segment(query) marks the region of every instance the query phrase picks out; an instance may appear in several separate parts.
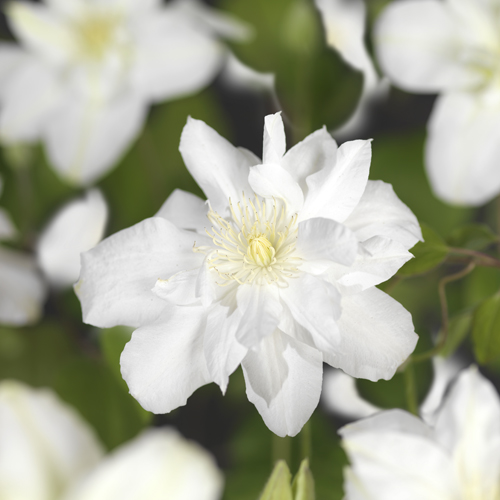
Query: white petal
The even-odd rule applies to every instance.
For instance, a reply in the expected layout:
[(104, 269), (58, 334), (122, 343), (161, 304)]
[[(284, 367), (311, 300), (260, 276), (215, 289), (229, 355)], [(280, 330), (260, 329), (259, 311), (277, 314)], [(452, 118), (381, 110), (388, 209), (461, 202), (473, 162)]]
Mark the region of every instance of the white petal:
[(37, 245), (37, 260), (42, 270), (51, 283), (57, 286), (64, 287), (69, 286), (77, 281), (80, 273), (80, 254), (94, 247), (103, 238), (108, 212), (107, 205), (100, 191), (95, 189), (88, 192), (85, 198), (72, 201), (57, 212), (55, 216), (44, 230)]
[(272, 115), (267, 115), (265, 118), (263, 142), (263, 164), (280, 164), (282, 158), (286, 150), (286, 140), (283, 121), (281, 115), (281, 111)]
[(192, 251), (194, 235), (190, 232), (177, 229), (172, 223), (161, 218), (151, 218), (119, 232), (107, 238), (94, 248), (82, 255), (82, 269), (79, 282), (75, 286), (75, 290), (81, 302), (84, 321), (100, 327), (109, 327), (118, 325), (139, 326), (156, 320), (167, 303), (151, 292), (158, 278), (166, 279), (182, 270), (189, 270), (201, 266), (203, 256)]
[(375, 26), (375, 37), (378, 59), (384, 71), (396, 85), (406, 90), (420, 92), (436, 92), (448, 88), (461, 88), (469, 86), (479, 81), (480, 73), (472, 70), (460, 61), (461, 49), (460, 30), (445, 2), (434, 0), (411, 0), (403, 2), (393, 2), (382, 13)]
[(59, 65), (67, 62), (74, 48), (74, 38), (71, 32), (71, 28), (59, 16), (44, 5), (18, 1), (8, 4), (6, 12), (9, 23), (14, 33), (29, 50), (36, 53), (51, 63)]
[(196, 443), (184, 440), (175, 430), (168, 428), (159, 428), (148, 430), (111, 453), (101, 463), (83, 482), (73, 488), (64, 500), (145, 500), (218, 500), (222, 494), (223, 478), (213, 458)]
[(267, 164), (251, 167), (248, 179), (250, 185), (255, 193), (265, 198), (277, 198), (284, 199), (290, 212), (297, 212), (301, 210), (304, 203), (304, 197), (301, 188), (288, 172), (279, 165)]
[(146, 114), (147, 107), (142, 99), (134, 94), (124, 93), (107, 103), (99, 103), (94, 100), (88, 100), (72, 95), (51, 117), (44, 130), (49, 157), (56, 171), (67, 181), (80, 185), (91, 184), (110, 170), (118, 161), (141, 130)]
[(380, 181), (368, 181), (364, 193), (355, 209), (345, 221), (345, 225), (354, 231), (360, 241), (365, 241), (372, 237), (379, 236), (391, 239), (404, 245), (406, 249), (413, 247), (422, 237), (421, 230), (417, 219), (410, 209), (398, 199), (391, 185)]
[(61, 493), (74, 482), (81, 478), (98, 463), (104, 451), (92, 430), (75, 411), (58, 399), (52, 391), (47, 389), (32, 389), (22, 383), (13, 381), (3, 381), (0, 385), (0, 440), (3, 444), (0, 448), (0, 483), (2, 487), (2, 498), (9, 500), (19, 499), (28, 500), (48, 500), (58, 498)]
[(170, 306), (156, 323), (141, 327), (133, 333), (131, 341), (126, 345), (121, 357), (121, 373), (129, 388), (130, 392), (146, 410), (156, 413), (167, 413), (180, 406), (185, 405), (189, 396), (198, 388), (212, 381), (207, 368), (203, 351), (203, 332), (205, 324), (206, 312), (203, 307), (186, 307)]
[(71, 18), (77, 17), (85, 7), (85, 0), (45, 0), (45, 4), (49, 7), (50, 10), (55, 11), (59, 16), (63, 16)]
[(250, 285), (246, 284), (238, 286), (237, 293), (237, 297), (238, 311), (241, 315), (240, 323), (236, 335), (237, 340), (246, 347), (253, 347), (259, 344), (262, 339), (272, 334), (278, 325), (282, 308), (279, 298), (278, 288), (273, 285), (260, 285), (256, 284)]
[(17, 233), (14, 225), (8, 213), (4, 210), (0, 208), (0, 241), (5, 240), (12, 239)]
[(202, 230), (208, 223), (207, 215), (208, 209), (206, 202), (202, 200), (197, 196), (185, 191), (179, 189), (175, 189), (155, 215), (155, 217), (161, 217), (170, 221), (181, 229)]
[(27, 52), (14, 43), (4, 42), (0, 42), (0, 96), (4, 95), (3, 94), (6, 83), (20, 66), (30, 57)]
[[(40, 138), (41, 133), (52, 113), (57, 107), (66, 94), (66, 90), (59, 83), (56, 73), (51, 68), (32, 57), (27, 57), (19, 63), (13, 71), (11, 76), (7, 79), (1, 92), (2, 108), (0, 112), (0, 134), (2, 141), (7, 143), (24, 142), (31, 142)], [(33, 86), (35, 80), (37, 85)]]
[(19, 326), (35, 322), (41, 317), (43, 303), (46, 295), (45, 285), (36, 268), (34, 260), (30, 257), (22, 253), (0, 248), (0, 323)]
[(281, 437), (288, 435), (293, 436), (297, 434), (308, 420), (319, 402), (322, 380), (322, 357), (319, 351), (297, 341), (277, 330), (274, 334), (265, 338), (256, 351), (249, 351), (242, 364), (246, 385), (247, 395), (250, 401), (254, 403), (269, 429)]
[[(272, 93), (275, 86), (275, 77), (273, 73), (267, 73), (259, 72), (241, 62), (233, 53), (229, 53), (226, 58), (225, 63), (220, 75), (223, 85), (237, 91), (246, 91), (250, 90), (256, 92)], [(261, 163), (260, 159), (257, 163)]]
[(135, 25), (135, 34), (137, 39), (135, 49), (135, 58), (131, 76), (132, 84), (140, 94), (155, 101), (170, 99), (193, 93), (203, 88), (211, 82), (222, 65), (223, 57), (223, 48), (217, 41), (203, 30), (198, 29), (183, 16), (167, 10), (153, 11), (149, 16), (145, 16)]
[(336, 323), (341, 313), (340, 302), (341, 298), (339, 293), (334, 286), (321, 279), (303, 272), (299, 277), (290, 281), (288, 287), (280, 290), (280, 296), (289, 309), (292, 317), (312, 335), (313, 345), (322, 351), (331, 351), (338, 347), (340, 339), (339, 328)]
[(426, 168), (433, 190), (438, 197), (449, 203), (475, 206), (484, 204), (500, 193), (500, 173), (497, 162), (500, 151), (500, 115), (495, 107), (487, 101), (481, 101), (480, 96), (463, 93), (452, 93), (438, 98), (428, 125), (428, 139), (426, 145)]
[(352, 231), (344, 225), (332, 220), (318, 217), (306, 220), (299, 223), (296, 251), (305, 261), (314, 260), (324, 260), (331, 261), (348, 266), (352, 265), (356, 259), (358, 248), (358, 240)]
[(188, 169), (204, 192), (214, 209), (222, 214), (229, 206), (228, 199), (239, 200), (243, 192), (249, 197), (253, 192), (248, 183), (249, 166), (252, 166), (248, 156), (233, 146), (210, 127), (200, 120), (189, 118), (183, 130), (179, 148)]
[[(375, 500), (451, 500), (461, 497), (454, 479), (450, 458), (437, 444), (426, 438), (413, 434), (378, 430), (374, 432), (361, 432), (350, 435), (343, 441), (343, 445), (351, 462), (353, 476), (346, 476), (346, 483), (354, 479), (358, 484), (352, 485), (360, 491), (366, 491), (366, 499)], [(344, 487), (348, 492), (352, 486), (344, 483)]]
[(305, 202), (303, 211), (300, 215), (301, 220), (316, 217), (324, 217), (343, 222), (350, 214), (359, 202), (367, 183), (371, 159), (371, 146), (370, 141), (358, 140), (344, 143), (337, 151), (337, 162), (331, 164), (322, 170), (309, 176), (306, 180), (309, 190)]
[(324, 127), (308, 135), (305, 139), (294, 146), (285, 154), (281, 162), (281, 166), (286, 170), (300, 186), (306, 195), (308, 188), (305, 180), (309, 176), (324, 169), (334, 165), (336, 161), (337, 149), (337, 145), (335, 141)]
[(236, 340), (236, 334), (240, 319), (238, 314), (235, 313), (228, 317), (227, 313), (227, 309), (220, 306), (215, 306), (208, 315), (206, 329), (204, 335), (204, 350), (207, 366), (212, 379), (219, 385), (224, 394), (228, 384), (229, 377), (237, 368), (249, 350)]
[(337, 351), (324, 353), (326, 362), (332, 366), (336, 367), (357, 378), (365, 378), (373, 381), (392, 378), (398, 366), (404, 362), (414, 349), (418, 339), (415, 333), (410, 313), (403, 306), (386, 294), (376, 288), (370, 288), (360, 293), (342, 296), (342, 315), (337, 322), (341, 335), (341, 341)]
[(496, 498), (500, 492), (500, 402), (498, 394), (493, 385), (479, 373), (477, 367), (473, 366), (461, 373), (456, 383), (446, 398), (437, 418), (435, 429), (437, 438), (442, 445), (451, 452), (456, 470), (464, 491), (470, 492), (471, 497), (480, 498)]
[(167, 279), (158, 279), (152, 291), (159, 297), (175, 305), (190, 305), (200, 301), (199, 300), (195, 293), (196, 289), (196, 283), (200, 270), (199, 268), (192, 270), (179, 272)]

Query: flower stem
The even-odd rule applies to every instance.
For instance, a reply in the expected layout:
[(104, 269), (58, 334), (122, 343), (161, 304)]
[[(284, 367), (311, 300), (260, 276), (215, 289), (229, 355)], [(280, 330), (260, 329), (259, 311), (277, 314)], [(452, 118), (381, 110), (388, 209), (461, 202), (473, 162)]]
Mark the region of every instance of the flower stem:
[(418, 401), (416, 389), (414, 369), (414, 366), (412, 362), (408, 363), (404, 372), (405, 384), (408, 410), (414, 415), (418, 415)]
[(450, 248), (450, 253), (464, 255), (475, 258), (475, 264), (480, 266), (491, 267), (496, 267), (500, 268), (500, 260), (493, 257), (487, 254), (477, 251), (469, 249), (463, 248)]
[(301, 456), (302, 460), (309, 459), (309, 463), (311, 462), (312, 454), (312, 447), (311, 430), (310, 419), (303, 427), (300, 434), (301, 442)]
[(272, 444), (273, 464), (280, 460), (284, 460), (289, 465), (291, 461), (291, 437), (286, 437), (282, 438), (278, 436), (273, 433), (272, 438), (273, 439)]

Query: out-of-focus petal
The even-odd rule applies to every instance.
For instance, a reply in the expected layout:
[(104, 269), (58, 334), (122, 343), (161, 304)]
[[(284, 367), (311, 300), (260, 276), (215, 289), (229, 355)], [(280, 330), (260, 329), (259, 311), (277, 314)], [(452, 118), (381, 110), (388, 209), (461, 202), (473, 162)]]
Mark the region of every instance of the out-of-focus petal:
[(224, 213), (227, 209), (229, 197), (235, 200), (240, 199), (243, 191), (249, 197), (253, 192), (248, 183), (248, 169), (252, 165), (249, 157), (222, 137), (214, 130), (202, 121), (189, 118), (181, 136), (180, 150), (187, 168), (203, 190), (214, 210)]
[(500, 192), (500, 170), (497, 165), (500, 154), (500, 103), (489, 101), (476, 94), (458, 92), (441, 96), (436, 103), (428, 125), (428, 137), (426, 145), (426, 169), (432, 188), (437, 196), (448, 203), (476, 206), (485, 204)]
[(337, 351), (324, 353), (325, 361), (332, 366), (336, 367), (357, 378), (364, 378), (374, 381), (392, 378), (398, 366), (404, 362), (414, 349), (418, 339), (415, 333), (410, 313), (399, 303), (383, 292), (374, 287), (352, 295), (344, 295), (341, 302), (342, 314), (337, 323), (341, 333), (341, 341)]
[(255, 351), (251, 350), (244, 359), (242, 364), (248, 398), (257, 408), (267, 426), (276, 434), (283, 437), (287, 435), (293, 436), (297, 434), (310, 417), (318, 403), (321, 391), (322, 375), (322, 357), (319, 351), (291, 338), (277, 329), (274, 334), (265, 338)]
[[(166, 279), (180, 271), (192, 269), (201, 266), (203, 257), (192, 251), (193, 233), (177, 229), (171, 222), (161, 218), (151, 218), (119, 232), (106, 239), (94, 248), (82, 255), (82, 269), (79, 282), (75, 286), (75, 290), (81, 302), (84, 321), (101, 327), (109, 327), (119, 325), (138, 326), (155, 321), (166, 306), (166, 302), (155, 295), (152, 290), (159, 277)], [(198, 240), (202, 235), (197, 235)]]
[(34, 259), (22, 253), (0, 248), (0, 323), (19, 326), (35, 322), (41, 317), (43, 303), (46, 295), (45, 285), (35, 266)]
[(156, 323), (141, 327), (133, 333), (131, 341), (126, 345), (121, 357), (121, 373), (128, 385), (130, 392), (146, 410), (156, 413), (167, 413), (180, 406), (185, 405), (189, 396), (198, 388), (212, 381), (206, 365), (203, 349), (203, 333), (206, 319), (206, 310), (201, 307), (184, 307), (170, 306)]
[(63, 500), (146, 500), (219, 500), (222, 494), (223, 478), (213, 458), (197, 444), (183, 439), (175, 430), (168, 428), (159, 428), (149, 430), (117, 449), (103, 460), (96, 469), (67, 495)]
[(3, 381), (0, 385), (0, 440), (3, 444), (0, 448), (0, 481), (3, 500), (51, 500), (61, 497), (70, 485), (81, 478), (98, 463), (102, 456), (103, 450), (94, 433), (75, 411), (60, 401), (53, 392), (47, 389), (32, 389), (22, 383), (13, 381)]
[(172, 222), (180, 229), (203, 230), (203, 228), (209, 224), (207, 217), (208, 209), (206, 202), (202, 200), (197, 196), (183, 190), (177, 189), (172, 192), (155, 216), (164, 218)]
[(64, 206), (55, 216), (43, 232), (37, 246), (37, 257), (39, 265), (47, 278), (56, 286), (65, 287), (69, 286), (77, 281), (80, 273), (80, 253), (91, 249), (103, 238), (108, 212), (106, 203), (100, 191), (94, 189), (88, 192), (84, 199), (75, 200)]
[(243, 63), (230, 52), (226, 58), (225, 64), (221, 72), (220, 78), (223, 83), (231, 89), (273, 92), (274, 88), (275, 77), (273, 73), (266, 73), (258, 72)]
[(14, 43), (4, 42), (0, 42), (0, 96), (2, 95), (6, 82), (14, 73), (17, 68), (24, 63), (26, 59), (30, 57), (27, 52)]

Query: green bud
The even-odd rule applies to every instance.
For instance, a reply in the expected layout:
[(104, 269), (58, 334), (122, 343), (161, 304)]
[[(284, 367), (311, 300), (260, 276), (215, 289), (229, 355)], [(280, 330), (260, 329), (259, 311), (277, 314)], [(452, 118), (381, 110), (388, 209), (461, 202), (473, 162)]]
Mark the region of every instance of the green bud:
[(294, 500), (315, 500), (315, 491), (314, 480), (311, 471), (309, 467), (309, 463), (308, 459), (304, 459), (301, 464), (299, 471), (295, 477), (293, 483), (292, 487), (294, 496)]
[(265, 486), (264, 490), (259, 499), (260, 500), (293, 500), (291, 484), (291, 474), (285, 461), (281, 460), (277, 462), (271, 475)]
[(318, 16), (311, 3), (303, 0), (296, 0), (291, 6), (283, 21), (282, 28), (282, 38), (284, 45), (297, 54), (309, 54), (314, 51), (319, 41), (319, 36), (321, 33), (321, 28), (318, 22)]

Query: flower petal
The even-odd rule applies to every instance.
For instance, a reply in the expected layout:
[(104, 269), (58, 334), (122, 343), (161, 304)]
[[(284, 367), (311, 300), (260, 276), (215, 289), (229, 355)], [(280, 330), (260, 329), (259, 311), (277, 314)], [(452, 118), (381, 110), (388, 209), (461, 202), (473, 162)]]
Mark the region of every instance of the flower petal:
[(404, 2), (393, 2), (381, 14), (375, 26), (374, 40), (378, 59), (384, 71), (396, 85), (408, 91), (425, 92), (437, 92), (444, 89), (466, 87), (478, 82), (480, 77), (480, 72), (475, 72), (460, 60), (462, 50), (460, 36), (460, 27), (455, 23), (453, 15), (446, 2), (435, 0), (409, 0)]
[(304, 197), (301, 189), (299, 185), (285, 169), (278, 165), (268, 164), (255, 166), (250, 168), (250, 172), (248, 178), (250, 185), (255, 193), (265, 198), (277, 198), (284, 199), (290, 212), (297, 212), (301, 210), (304, 202)]
[(359, 202), (367, 183), (371, 157), (371, 146), (370, 141), (358, 140), (344, 143), (338, 150), (336, 162), (331, 164), (322, 170), (311, 175), (306, 180), (309, 190), (305, 201), (304, 208), (300, 216), (300, 220), (316, 217), (324, 217), (343, 222), (350, 214)]
[(199, 268), (192, 270), (179, 272), (167, 279), (158, 279), (152, 291), (160, 298), (169, 302), (174, 305), (190, 305), (200, 301), (198, 297), (197, 297), (195, 292), (196, 288), (196, 283), (200, 270)]
[(391, 185), (380, 181), (368, 181), (366, 188), (358, 204), (352, 213), (344, 222), (346, 226), (353, 230), (360, 241), (365, 241), (375, 236), (389, 238), (400, 243), (408, 249), (414, 246), (417, 242), (422, 240), (422, 233), (417, 219), (411, 210), (399, 200)]
[(352, 231), (344, 225), (332, 220), (319, 217), (305, 220), (299, 223), (298, 230), (297, 247), (296, 245), (297, 254), (307, 261), (314, 260), (322, 260), (331, 261), (348, 266), (352, 265), (356, 259), (358, 248), (358, 240)]
[(2, 486), (2, 496), (7, 499), (37, 500), (59, 498), (60, 493), (91, 470), (100, 460), (104, 451), (90, 426), (71, 408), (58, 399), (50, 389), (33, 389), (20, 382), (3, 380), (0, 384), (0, 440), (2, 444), (0, 451), (0, 482)]
[(94, 471), (80, 483), (74, 486), (64, 498), (68, 500), (144, 500), (146, 492), (148, 500), (180, 499), (218, 500), (222, 494), (223, 478), (213, 458), (196, 443), (184, 440), (173, 428), (157, 428), (147, 430), (137, 437), (118, 448), (105, 458)]
[(282, 438), (287, 435), (295, 436), (311, 416), (319, 401), (322, 381), (322, 357), (319, 351), (291, 338), (277, 329), (273, 334), (263, 339), (256, 351), (250, 350), (242, 363), (248, 398), (257, 408), (268, 428)]
[(134, 24), (136, 40), (135, 60), (131, 76), (133, 86), (142, 95), (155, 101), (161, 101), (178, 97), (196, 92), (210, 83), (218, 72), (223, 62), (223, 47), (211, 36), (191, 22), (184, 16), (172, 10), (165, 9), (157, 11), (152, 11), (150, 15), (144, 16)]
[(477, 498), (495, 498), (500, 492), (500, 402), (498, 394), (492, 383), (483, 377), (474, 365), (462, 372), (445, 401), (439, 412), (435, 426), (436, 436), (442, 446), (451, 452), (456, 470), (464, 489)]
[(426, 167), (429, 180), (436, 195), (448, 203), (477, 206), (484, 204), (500, 193), (500, 171), (497, 160), (500, 154), (500, 116), (496, 107), (486, 100), (482, 101), (479, 95), (463, 93), (453, 93), (439, 97), (432, 112), (428, 127), (428, 137), (426, 145)]
[(282, 158), (286, 150), (286, 140), (283, 121), (280, 112), (270, 115), (266, 115), (264, 127), (263, 150), (263, 164), (280, 164)]
[(278, 325), (282, 308), (279, 297), (278, 287), (272, 285), (246, 284), (238, 287), (236, 295), (238, 307), (238, 314), (241, 314), (240, 323), (236, 335), (237, 340), (246, 347), (253, 347), (259, 344), (262, 339), (272, 334)]
[(353, 295), (344, 295), (341, 302), (342, 314), (337, 323), (341, 333), (341, 340), (340, 344), (335, 352), (324, 353), (325, 361), (332, 366), (340, 368), (348, 374), (358, 378), (364, 378), (374, 381), (391, 378), (400, 364), (404, 362), (414, 349), (418, 339), (415, 333), (410, 313), (400, 304), (388, 295), (374, 287)]
[(192, 251), (194, 235), (190, 232), (177, 229), (172, 223), (161, 218), (151, 218), (119, 232), (107, 238), (94, 248), (82, 255), (82, 269), (79, 282), (75, 286), (75, 290), (81, 302), (84, 321), (100, 327), (109, 327), (119, 325), (137, 326), (155, 321), (166, 306), (166, 302), (158, 297), (151, 291), (159, 277), (165, 279), (182, 270), (188, 270), (201, 266), (203, 256)]
[(214, 210), (219, 211), (221, 214), (228, 210), (228, 199), (239, 200), (244, 192), (247, 197), (253, 193), (248, 182), (248, 175), (251, 164), (249, 157), (231, 144), (214, 130), (203, 122), (189, 117), (181, 137), (180, 150), (187, 168), (203, 190)]
[(338, 348), (340, 339), (339, 330), (336, 321), (341, 316), (341, 297), (336, 288), (322, 279), (303, 272), (298, 278), (289, 281), (289, 287), (280, 290), (280, 296), (289, 309), (292, 317), (310, 333), (315, 347), (322, 351), (330, 352)]
[(121, 373), (129, 388), (130, 392), (146, 410), (156, 413), (167, 413), (180, 406), (185, 405), (189, 396), (198, 388), (212, 381), (206, 365), (203, 350), (203, 332), (205, 324), (206, 310), (202, 307), (185, 307), (169, 306), (158, 321), (135, 330), (130, 341), (126, 346), (121, 356)]
[(124, 93), (107, 103), (71, 96), (54, 112), (43, 131), (48, 149), (49, 156), (57, 172), (68, 181), (80, 185), (88, 185), (100, 178), (114, 166), (141, 130), (146, 114), (146, 105), (139, 96), (129, 93)]
[(206, 202), (195, 195), (179, 189), (175, 189), (162, 206), (155, 216), (165, 218), (181, 229), (202, 230), (207, 224), (207, 216), (208, 208)]
[(50, 282), (57, 286), (64, 287), (69, 286), (77, 281), (80, 273), (80, 253), (91, 249), (102, 239), (107, 219), (108, 211), (106, 203), (100, 191), (95, 189), (87, 192), (85, 199), (73, 200), (59, 211), (44, 230), (37, 245), (37, 259), (41, 269)]
[(0, 241), (10, 239), (14, 237), (17, 233), (14, 225), (8, 213), (4, 210), (0, 208)]
[(42, 307), (46, 294), (45, 285), (36, 268), (34, 260), (30, 257), (22, 253), (0, 248), (0, 323), (19, 326), (32, 323), (38, 320), (42, 313)]
[(25, 61), (31, 57), (27, 52), (14, 43), (4, 42), (0, 42), (0, 97), (3, 93), (8, 80)]
[(337, 144), (325, 127), (308, 135), (305, 139), (294, 146), (286, 153), (281, 161), (281, 165), (293, 178), (299, 185), (306, 195), (308, 188), (306, 182), (307, 177), (336, 163)]

